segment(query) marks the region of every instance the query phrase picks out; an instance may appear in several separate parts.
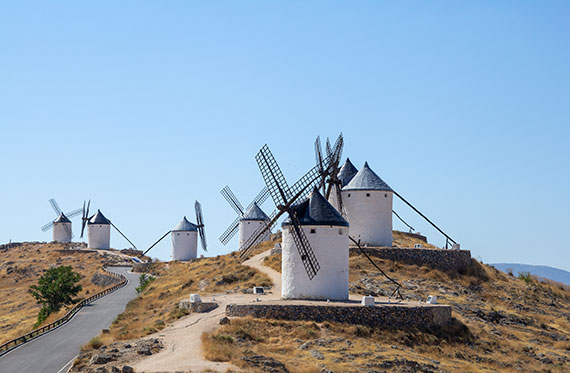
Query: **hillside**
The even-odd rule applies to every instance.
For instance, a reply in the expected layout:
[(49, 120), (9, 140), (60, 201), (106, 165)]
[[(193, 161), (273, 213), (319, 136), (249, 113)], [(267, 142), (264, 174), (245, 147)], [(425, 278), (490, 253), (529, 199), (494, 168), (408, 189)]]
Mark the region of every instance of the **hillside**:
[(544, 278), (570, 285), (570, 272), (560, 269), (552, 267), (546, 266), (534, 265), (511, 263), (494, 263), (490, 265), (506, 273), (510, 270), (515, 276), (517, 276), (522, 273), (529, 273), (535, 276)]
[[(28, 292), (29, 287), (37, 282), (38, 278), (52, 266), (72, 266), (73, 270), (82, 274), (81, 284), (84, 288), (77, 297), (84, 298), (105, 288), (112, 285), (112, 279), (99, 272), (103, 265), (115, 261), (115, 255), (93, 251), (67, 249), (81, 244), (39, 243), (15, 243), (0, 246), (0, 344), (32, 330), (40, 307)], [(51, 315), (43, 324), (49, 323), (60, 317), (65, 313), (67, 309), (63, 309), (57, 314)]]
[[(242, 369), (249, 371), (297, 372), (342, 371), (551, 371), (562, 372), (570, 370), (570, 288), (564, 285), (531, 277), (516, 278), (474, 260), (469, 269), (463, 273), (441, 271), (384, 260), (377, 260), (378, 264), (403, 285), (402, 293), (405, 298), (424, 299), (430, 294), (438, 295), (439, 302), (452, 305), (454, 320), (449, 327), (437, 330), (375, 330), (366, 327), (325, 322), (319, 323), (232, 318), (230, 324), (220, 326), (211, 322), (223, 317), (223, 310), (216, 309), (212, 314), (190, 314), (177, 308), (177, 302), (192, 292), (199, 292), (203, 297), (238, 297), (254, 284), (261, 285), (267, 281), (262, 269), (240, 266), (233, 253), (215, 258), (208, 258), (189, 263), (160, 263), (156, 272), (161, 275), (144, 294), (127, 306), (127, 311), (114, 322), (110, 333), (101, 335), (102, 349), (112, 349), (117, 360), (109, 363), (108, 367), (124, 364), (139, 366), (146, 361), (140, 354), (129, 354), (124, 347), (146, 343), (165, 344), (164, 351), (157, 347), (150, 353), (155, 362), (164, 361), (159, 371), (170, 371), (166, 364), (179, 371), (187, 371), (190, 361), (197, 367), (213, 370)], [(391, 293), (393, 286), (380, 275), (361, 254), (352, 253), (350, 259), (350, 288), (352, 293), (382, 295)], [(85, 351), (76, 362), (74, 371), (90, 371), (101, 366), (91, 366), (87, 363), (97, 351), (86, 345)], [(208, 364), (196, 350), (197, 346), (192, 328), (211, 324), (202, 336), (202, 351), (208, 360), (220, 362)], [(270, 249), (276, 242), (264, 242), (256, 252)], [(266, 261), (274, 266), (280, 261), (279, 255), (273, 255)], [(171, 344), (175, 338), (191, 343)]]

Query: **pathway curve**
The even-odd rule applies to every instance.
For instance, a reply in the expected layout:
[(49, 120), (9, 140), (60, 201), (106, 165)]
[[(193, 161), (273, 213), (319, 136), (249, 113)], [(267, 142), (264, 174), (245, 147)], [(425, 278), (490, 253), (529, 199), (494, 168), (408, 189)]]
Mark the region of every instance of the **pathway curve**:
[[(145, 372), (201, 371), (206, 370), (220, 371), (224, 372), (228, 370), (240, 371), (239, 368), (229, 363), (213, 362), (205, 359), (202, 353), (201, 344), (201, 335), (205, 332), (211, 332), (219, 326), (219, 320), (225, 316), (226, 305), (232, 303), (246, 303), (255, 302), (258, 296), (250, 294), (240, 294), (226, 294), (214, 295), (218, 308), (208, 313), (194, 313), (177, 321), (153, 336), (162, 339), (165, 349), (142, 360), (132, 364), (136, 371)], [(263, 265), (263, 259), (270, 254), (269, 250), (249, 259), (243, 263), (268, 275), (274, 284), (271, 291), (261, 297), (265, 300), (276, 300), (281, 298), (281, 273)], [(202, 297), (204, 301), (210, 301), (211, 297)]]
[(65, 372), (75, 357), (80, 352), (80, 347), (99, 334), (103, 328), (108, 328), (117, 315), (123, 312), (128, 301), (136, 297), (135, 288), (138, 284), (138, 275), (129, 273), (130, 268), (111, 268), (107, 270), (126, 276), (129, 281), (127, 285), (101, 298), (82, 308), (70, 321), (56, 329), (33, 340), (15, 349), (0, 357), (0, 372), (41, 372), (52, 373)]

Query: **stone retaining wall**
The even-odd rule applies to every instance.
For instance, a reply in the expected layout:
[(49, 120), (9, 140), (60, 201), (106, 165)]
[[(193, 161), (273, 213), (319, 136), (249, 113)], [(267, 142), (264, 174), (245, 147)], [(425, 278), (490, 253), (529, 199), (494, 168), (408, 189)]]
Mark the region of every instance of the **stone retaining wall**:
[[(424, 248), (420, 249), (414, 248), (366, 247), (364, 249), (368, 255), (378, 258), (403, 262), (408, 264), (425, 265), (432, 268), (444, 270), (454, 270), (461, 271), (466, 269), (471, 264), (471, 255), (469, 250), (464, 250), (430, 249)], [(350, 248), (351, 252), (360, 254), (360, 250), (356, 248)]]
[(192, 312), (199, 313), (204, 313), (209, 312), (214, 309), (218, 307), (217, 303), (213, 302), (199, 302), (193, 303), (189, 301), (180, 301), (179, 304), (179, 308), (186, 309)]
[(363, 325), (372, 327), (389, 328), (426, 328), (447, 325), (451, 320), (451, 307), (442, 305), (432, 306), (399, 306), (395, 305), (370, 307), (357, 305), (337, 306), (285, 304), (280, 305), (266, 304), (228, 304), (226, 308), (226, 315), (232, 317), (240, 317), (251, 316), (256, 318), (324, 322), (324, 321)]

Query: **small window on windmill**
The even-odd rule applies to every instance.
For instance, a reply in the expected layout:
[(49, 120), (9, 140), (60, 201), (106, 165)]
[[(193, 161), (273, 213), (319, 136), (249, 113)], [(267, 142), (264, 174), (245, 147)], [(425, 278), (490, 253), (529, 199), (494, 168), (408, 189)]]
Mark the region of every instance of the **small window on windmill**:
[(351, 197), (351, 195), (352, 194), (348, 193), (347, 197)]
[(370, 193), (366, 193), (366, 197), (370, 197)]
[(385, 194), (385, 198), (389, 197), (388, 196), (386, 192)]
[(315, 234), (316, 233), (316, 229), (312, 228), (314, 229), (311, 229), (310, 232), (311, 234)]
[(189, 233), (187, 233), (187, 236), (189, 236)]
[(343, 229), (341, 228), (339, 228), (339, 235), (343, 235)]
[(181, 235), (179, 234), (181, 233), (177, 233), (177, 236)]

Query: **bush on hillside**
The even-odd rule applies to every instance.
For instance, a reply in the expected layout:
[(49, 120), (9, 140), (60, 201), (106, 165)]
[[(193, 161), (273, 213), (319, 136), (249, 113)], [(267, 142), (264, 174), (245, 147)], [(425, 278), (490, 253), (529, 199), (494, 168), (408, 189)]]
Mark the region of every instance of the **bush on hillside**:
[(35, 326), (39, 325), (52, 313), (59, 311), (62, 306), (68, 305), (78, 302), (74, 297), (82, 290), (82, 286), (78, 284), (81, 278), (80, 274), (73, 271), (71, 266), (51, 267), (43, 276), (39, 278), (37, 285), (31, 285), (28, 291), (36, 300), (38, 304), (42, 304), (42, 307), (38, 314), (37, 322)]

